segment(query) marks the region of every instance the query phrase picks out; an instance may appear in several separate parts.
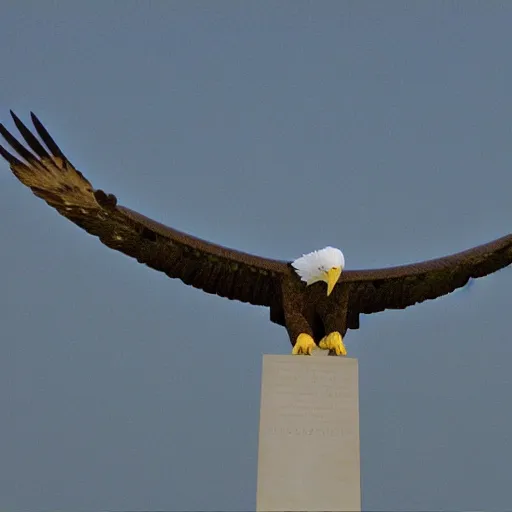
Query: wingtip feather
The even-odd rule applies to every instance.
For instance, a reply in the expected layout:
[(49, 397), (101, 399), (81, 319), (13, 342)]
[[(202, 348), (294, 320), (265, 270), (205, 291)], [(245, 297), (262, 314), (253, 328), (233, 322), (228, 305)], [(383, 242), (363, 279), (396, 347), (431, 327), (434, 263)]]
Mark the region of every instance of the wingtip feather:
[(49, 158), (49, 155), (47, 151), (40, 142), (28, 128), (15, 113), (11, 111), (12, 116), (15, 124), (25, 141), (34, 152), (41, 158)]
[(0, 155), (12, 166), (14, 165), (19, 166), (24, 164), (2, 146), (0, 144)]
[(45, 144), (54, 156), (60, 157), (66, 160), (65, 156), (59, 147), (46, 129), (42, 123), (35, 114), (31, 110), (30, 114), (32, 121), (37, 132)]

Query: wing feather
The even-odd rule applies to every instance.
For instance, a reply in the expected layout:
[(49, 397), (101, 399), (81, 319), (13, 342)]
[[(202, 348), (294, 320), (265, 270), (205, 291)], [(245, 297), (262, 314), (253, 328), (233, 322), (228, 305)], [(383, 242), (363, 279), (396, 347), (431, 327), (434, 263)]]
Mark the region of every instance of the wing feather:
[(413, 264), (382, 269), (347, 271), (342, 274), (342, 281), (350, 284), (348, 320), (348, 328), (357, 329), (359, 325), (359, 313), (369, 314), (382, 311), (386, 309), (403, 309), (426, 300), (438, 298), (466, 285), (470, 279), (476, 279), (498, 271), (512, 263), (512, 235), (508, 235), (496, 240), (453, 255)]
[(209, 293), (252, 304), (280, 308), (281, 296), (279, 287), (282, 276), (290, 271), (288, 262), (264, 258), (234, 250), (200, 239), (166, 226), (118, 204), (115, 196), (94, 188), (88, 180), (72, 165), (36, 116), (31, 112), (31, 118), (37, 133), (48, 150), (41, 143), (15, 114), (11, 112), (15, 124), (31, 151), (21, 143), (0, 123), (0, 133), (23, 162), (0, 145), (0, 155), (9, 162), (12, 171), (17, 178), (62, 215), (92, 235), (98, 237), (103, 244), (171, 277), (180, 279), (185, 283)]

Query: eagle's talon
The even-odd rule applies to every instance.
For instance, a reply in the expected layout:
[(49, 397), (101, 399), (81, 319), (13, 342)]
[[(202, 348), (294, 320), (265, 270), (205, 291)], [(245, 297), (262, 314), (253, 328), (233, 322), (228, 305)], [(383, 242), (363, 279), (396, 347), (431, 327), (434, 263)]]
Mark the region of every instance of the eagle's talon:
[(292, 355), (311, 355), (316, 346), (314, 341), (312, 337), (306, 333), (302, 333), (298, 336), (292, 351)]
[(320, 341), (319, 346), (321, 349), (333, 351), (339, 356), (346, 356), (347, 352), (340, 333), (335, 331), (327, 335)]

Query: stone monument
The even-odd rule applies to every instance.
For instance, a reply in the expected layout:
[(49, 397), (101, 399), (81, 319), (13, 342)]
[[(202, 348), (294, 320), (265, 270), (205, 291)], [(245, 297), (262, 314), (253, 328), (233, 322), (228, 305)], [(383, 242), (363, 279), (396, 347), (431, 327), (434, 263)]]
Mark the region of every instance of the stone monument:
[(357, 512), (361, 510), (359, 430), (358, 383), (358, 364), (356, 359), (344, 357), (321, 357), (327, 352), (315, 351), (311, 357), (303, 357), (283, 355), (263, 355), (258, 464), (257, 499), (256, 511), (260, 512), (307, 511), (344, 511)]

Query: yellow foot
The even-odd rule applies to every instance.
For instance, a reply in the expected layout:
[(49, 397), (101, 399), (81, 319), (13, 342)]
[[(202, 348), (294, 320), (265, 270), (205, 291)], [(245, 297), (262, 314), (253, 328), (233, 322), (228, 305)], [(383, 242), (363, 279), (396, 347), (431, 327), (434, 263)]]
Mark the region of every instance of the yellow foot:
[(339, 356), (340, 355), (346, 356), (347, 352), (341, 336), (339, 332), (332, 332), (326, 336), (320, 341), (319, 346), (321, 349), (333, 351)]
[(293, 348), (292, 353), (294, 355), (311, 355), (314, 348), (316, 348), (316, 344), (311, 336), (305, 333), (301, 333), (297, 338), (296, 342)]

